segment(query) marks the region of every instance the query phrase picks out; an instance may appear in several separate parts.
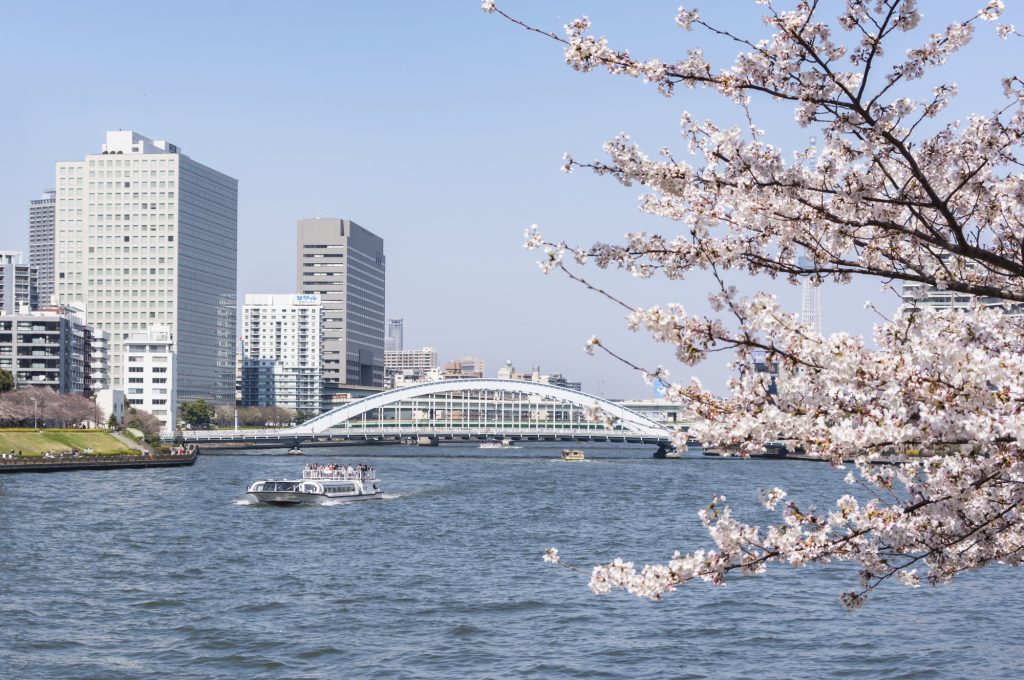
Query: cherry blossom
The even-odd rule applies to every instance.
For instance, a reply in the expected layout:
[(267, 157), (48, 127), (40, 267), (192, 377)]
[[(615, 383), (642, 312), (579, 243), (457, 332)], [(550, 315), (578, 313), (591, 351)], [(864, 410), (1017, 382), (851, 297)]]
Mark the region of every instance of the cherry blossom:
[[(676, 234), (627, 233), (622, 242), (575, 246), (544, 238), (536, 224), (527, 231), (525, 247), (543, 252), (542, 271), (563, 273), (622, 305), (628, 326), (672, 347), (680, 364), (694, 365), (723, 350), (734, 353), (728, 397), (720, 397), (697, 381), (673, 382), (665, 369), (636, 366), (593, 337), (585, 351), (605, 351), (635, 367), (646, 379), (667, 382), (666, 395), (700, 417), (695, 433), (703, 443), (750, 455), (781, 434), (835, 466), (853, 466), (846, 481), (857, 488), (826, 509), (807, 508), (779, 488), (760, 492), (761, 502), (779, 515), (776, 523), (763, 527), (739, 520), (721, 496), (699, 513), (714, 547), (674, 554), (662, 564), (638, 566), (620, 558), (592, 568), (589, 587), (598, 594), (618, 589), (655, 600), (695, 579), (723, 585), (731, 573), (758, 574), (773, 562), (797, 567), (840, 560), (859, 564), (859, 582), (839, 599), (850, 608), (861, 607), (871, 590), (889, 579), (911, 587), (950, 581), (962, 572), (996, 563), (1019, 565), (1024, 557), (1024, 321), (1019, 313), (1024, 302), (1024, 83), (1015, 75), (1003, 79), (1004, 102), (996, 110), (956, 120), (940, 120), (958, 86), (937, 80), (939, 69), (978, 36), (1007, 38), (1017, 34), (1013, 26), (986, 27), (1001, 16), (1004, 3), (928, 5), (937, 15), (924, 17), (914, 0), (847, 0), (844, 4), (796, 2), (791, 10), (762, 0), (767, 36), (749, 38), (708, 23), (696, 8), (680, 8), (674, 19), (692, 45), (679, 60), (640, 59), (593, 34), (586, 16), (568, 23), (561, 34), (534, 29), (486, 1), (483, 8), (561, 43), (568, 66), (583, 73), (599, 69), (651, 83), (662, 96), (673, 96), (679, 88), (705, 88), (737, 106), (747, 126), (724, 126), (687, 111), (679, 118), (686, 153), (664, 148), (652, 158), (625, 133), (604, 144), (607, 160), (581, 164), (567, 153), (563, 170), (585, 169), (646, 190), (640, 210), (670, 220)], [(899, 314), (876, 325), (871, 341), (845, 333), (822, 336), (763, 292), (743, 293), (725, 283), (735, 273), (844, 284), (864, 277), (975, 296), (967, 312), (919, 308), (910, 299)], [(681, 281), (694, 271), (710, 272), (718, 287), (708, 293), (713, 315), (696, 314), (679, 303), (640, 309), (589, 283), (576, 269), (583, 265)], [(823, 143), (788, 151), (768, 143), (754, 122), (751, 106), (757, 98), (789, 103), (796, 124), (813, 130)], [(737, 44), (741, 50), (732, 65), (715, 66), (696, 45), (700, 35)], [(777, 382), (752, 369), (757, 358), (780, 368)], [(899, 32), (913, 45), (901, 53), (890, 47)], [(552, 547), (544, 559), (573, 569)]]

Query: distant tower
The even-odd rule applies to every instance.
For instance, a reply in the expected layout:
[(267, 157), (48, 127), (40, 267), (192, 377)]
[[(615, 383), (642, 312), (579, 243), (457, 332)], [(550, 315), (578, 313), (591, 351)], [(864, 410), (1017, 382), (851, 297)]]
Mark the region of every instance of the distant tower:
[(399, 352), (404, 350), (404, 319), (388, 319), (388, 326), (387, 335), (385, 338), (385, 351)]
[[(822, 332), (821, 319), (821, 309), (820, 286), (815, 284), (810, 278), (806, 278), (802, 285), (802, 298), (801, 321), (812, 326), (820, 336)], [(811, 264), (808, 259), (801, 257), (798, 261), (798, 265), (806, 268)]]
[(37, 268), (38, 274), (38, 291), (40, 304), (47, 305), (51, 303), (51, 298), (55, 291), (54, 261), (56, 190), (48, 190), (43, 193), (42, 197), (31, 201), (29, 209), (29, 264)]

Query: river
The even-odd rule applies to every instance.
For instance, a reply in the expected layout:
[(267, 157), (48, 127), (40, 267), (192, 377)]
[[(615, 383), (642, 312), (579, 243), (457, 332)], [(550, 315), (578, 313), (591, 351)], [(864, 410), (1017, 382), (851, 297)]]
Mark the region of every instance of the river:
[[(756, 488), (779, 485), (800, 501), (824, 504), (844, 491), (843, 473), (817, 463), (766, 460), (710, 459), (691, 454), (682, 460), (652, 460), (651, 450), (589, 444), (585, 463), (559, 461), (557, 446), (534, 445), (518, 450), (481, 450), (467, 446), (309, 448), (304, 459), (271, 454), (202, 455), (193, 468), (23, 474), (0, 477), (0, 675), (4, 678), (791, 678), (1019, 678), (1024, 573), (1000, 566), (960, 577), (952, 586), (910, 588), (885, 584), (859, 612), (844, 611), (837, 596), (857, 582), (851, 565), (770, 568), (764, 576), (735, 578), (726, 588), (691, 583), (659, 603), (619, 593), (597, 597), (586, 588), (586, 577), (542, 562), (544, 549), (556, 545), (565, 559), (588, 565), (620, 556), (642, 563), (710, 544), (695, 514), (715, 493), (726, 494), (740, 517), (767, 518), (756, 502)], [(366, 462), (376, 467), (387, 495), (386, 500), (329, 507), (264, 507), (247, 504), (244, 487), (257, 478), (294, 476), (302, 462)]]

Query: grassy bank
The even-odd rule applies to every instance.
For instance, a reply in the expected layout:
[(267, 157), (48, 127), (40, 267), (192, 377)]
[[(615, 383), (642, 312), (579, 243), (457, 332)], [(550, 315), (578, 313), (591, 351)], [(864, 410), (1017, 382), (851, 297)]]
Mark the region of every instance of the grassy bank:
[(117, 454), (134, 454), (138, 452), (128, 450), (124, 444), (109, 433), (102, 430), (60, 429), (36, 430), (14, 429), (0, 429), (0, 453), (6, 454), (19, 451), (25, 456), (37, 456), (49, 451), (60, 452), (64, 451), (92, 449), (93, 453), (102, 455)]

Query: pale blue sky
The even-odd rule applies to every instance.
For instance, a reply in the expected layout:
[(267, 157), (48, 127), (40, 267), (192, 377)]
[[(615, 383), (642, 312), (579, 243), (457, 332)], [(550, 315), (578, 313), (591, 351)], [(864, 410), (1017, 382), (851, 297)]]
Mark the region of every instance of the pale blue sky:
[[(677, 122), (681, 111), (733, 120), (735, 114), (713, 97), (690, 91), (668, 100), (638, 81), (568, 70), (555, 43), (480, 12), (478, 0), (462, 2), (0, 2), (0, 111), (0, 249), (27, 249), (27, 202), (53, 184), (53, 163), (98, 151), (106, 129), (130, 129), (178, 144), (184, 153), (239, 180), (239, 293), (293, 291), (295, 220), (318, 215), (352, 219), (385, 238), (388, 272), (387, 315), (405, 318), (406, 347), (435, 346), (442, 361), (468, 354), (483, 357), (491, 376), (507, 358), (523, 371), (533, 365), (582, 381), (584, 389), (611, 397), (648, 396), (651, 392), (638, 377), (609, 358), (585, 356), (581, 347), (593, 333), (641, 365), (664, 363), (678, 379), (692, 370), (672, 365), (670, 351), (626, 330), (619, 310), (562, 277), (540, 275), (534, 254), (521, 249), (523, 229), (536, 221), (546, 235), (576, 242), (617, 239), (628, 229), (674, 233), (673, 225), (637, 213), (635, 189), (624, 189), (611, 179), (558, 172), (564, 150), (582, 159), (601, 157), (601, 144), (622, 130), (629, 132), (654, 155), (665, 144), (681, 150)], [(732, 48), (719, 49), (700, 32), (686, 33), (673, 24), (678, 2), (507, 1), (499, 5), (535, 25), (556, 30), (576, 16), (589, 14), (597, 31), (639, 56), (676, 59), (694, 44), (731, 59)], [(999, 81), (1019, 58), (1020, 44), (995, 42), (986, 23), (973, 47), (946, 70), (963, 92), (955, 112), (988, 111), (999, 101)], [(643, 282), (587, 270), (637, 306), (675, 301), (703, 310), (705, 280)], [(825, 331), (869, 332), (873, 317), (860, 309), (866, 296), (892, 310), (874, 283), (822, 292)], [(695, 3), (719, 23), (761, 36), (754, 3)], [(777, 143), (804, 143), (811, 133), (794, 127), (789, 107), (768, 107), (761, 123)], [(692, 371), (711, 386), (721, 386), (728, 374), (723, 359)], [(798, 311), (799, 289), (775, 284), (783, 303)]]

